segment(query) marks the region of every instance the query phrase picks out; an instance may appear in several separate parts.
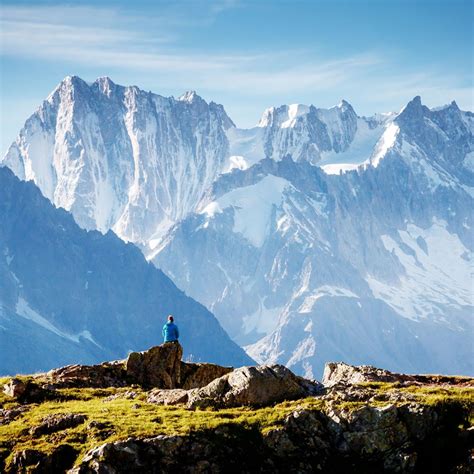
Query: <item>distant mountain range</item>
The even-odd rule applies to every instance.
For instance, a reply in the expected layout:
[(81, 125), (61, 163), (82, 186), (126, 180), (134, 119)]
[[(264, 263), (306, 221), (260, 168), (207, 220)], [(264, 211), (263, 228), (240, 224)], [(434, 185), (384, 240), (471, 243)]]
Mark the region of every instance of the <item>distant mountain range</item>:
[(162, 342), (161, 329), (168, 313), (173, 313), (181, 329), (181, 337), (185, 350), (185, 358), (197, 361), (209, 360), (228, 365), (246, 365), (253, 362), (242, 349), (232, 342), (212, 314), (201, 305), (185, 295), (159, 270), (149, 263), (135, 246), (123, 242), (110, 231), (105, 236), (96, 231), (88, 232), (79, 228), (69, 213), (55, 207), (44, 197), (33, 183), (20, 182), (7, 167), (0, 170), (0, 375), (48, 370), (59, 364), (88, 363), (125, 357), (129, 351), (143, 350)]
[(296, 104), (267, 109), (255, 129), (238, 129), (220, 104), (207, 103), (192, 91), (175, 100), (130, 87), (118, 86), (106, 77), (89, 84), (76, 77), (67, 77), (28, 120), (2, 161), (22, 180), (33, 180), (49, 200), (72, 213), (79, 226), (106, 232), (111, 228), (122, 240), (133, 242), (184, 291), (209, 307), (227, 331), (258, 362), (279, 362), (306, 376), (319, 376), (324, 361), (341, 359), (354, 364), (368, 363), (403, 372), (474, 373), (473, 342), (473, 266), (474, 114), (460, 110), (455, 103), (429, 110), (417, 96), (399, 112), (360, 118), (346, 100), (330, 110)]

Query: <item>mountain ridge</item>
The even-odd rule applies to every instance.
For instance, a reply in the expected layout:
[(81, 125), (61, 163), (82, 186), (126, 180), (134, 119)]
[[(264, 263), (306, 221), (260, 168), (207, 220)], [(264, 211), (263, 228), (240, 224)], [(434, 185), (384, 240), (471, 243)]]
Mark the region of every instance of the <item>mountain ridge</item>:
[[(122, 241), (110, 231), (105, 235), (95, 231), (89, 232), (79, 228), (69, 213), (52, 205), (33, 184), (19, 181), (8, 168), (0, 168), (0, 276), (0, 370), (2, 374), (46, 370), (60, 364), (71, 363), (92, 363), (125, 356), (128, 351), (146, 347), (161, 338), (161, 329), (167, 314), (174, 313), (181, 326), (182, 337), (186, 345), (185, 357), (197, 360), (204, 358), (217, 362), (240, 365), (253, 362), (239, 347), (232, 342), (212, 315), (202, 306), (184, 294), (158, 269), (146, 261), (138, 248)], [(216, 340), (212, 343), (205, 337), (205, 327), (211, 328)]]
[[(191, 91), (182, 100), (153, 99), (146, 93), (129, 87), (127, 95), (120, 93), (105, 79), (102, 86), (80, 86), (105, 91), (97, 100), (91, 91), (76, 105), (64, 102), (66, 119), (53, 126), (37, 112), (32, 119), (49, 139), (28, 124), (2, 162), (21, 175), (45, 158), (34, 146), (38, 140), (45, 145), (52, 168), (61, 163), (62, 181), (52, 201), (61, 206), (62, 190), (69, 189), (74, 202), (69, 209), (83, 227), (98, 225), (97, 215), (103, 213), (97, 197), (112, 192), (114, 203), (121, 202), (109, 226), (123, 239), (138, 244), (142, 252), (187, 292), (213, 311), (231, 336), (261, 360), (284, 363), (308, 376), (321, 370), (322, 361), (346, 356), (351, 347), (353, 363), (368, 362), (400, 371), (415, 370), (474, 372), (469, 360), (473, 300), (468, 291), (472, 275), (472, 214), (474, 175), (474, 114), (461, 111), (455, 102), (441, 108), (428, 109), (417, 95), (397, 114), (383, 114), (360, 118), (346, 100), (329, 110), (295, 104), (267, 109), (256, 128), (238, 129), (220, 106), (208, 104)], [(43, 178), (30, 173), (44, 194), (48, 189)], [(60, 148), (55, 134), (59, 131), (68, 147)], [(57, 124), (72, 127), (69, 135)], [(84, 192), (76, 192), (76, 177)], [(82, 115), (74, 107), (89, 111)], [(98, 116), (104, 120), (97, 129)]]

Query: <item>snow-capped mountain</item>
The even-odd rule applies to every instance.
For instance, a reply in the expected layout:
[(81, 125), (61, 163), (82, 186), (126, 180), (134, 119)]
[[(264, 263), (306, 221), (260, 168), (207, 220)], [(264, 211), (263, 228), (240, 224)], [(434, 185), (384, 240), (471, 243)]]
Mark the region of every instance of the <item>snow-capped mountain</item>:
[(350, 104), (343, 100), (339, 105), (329, 109), (319, 109), (313, 106), (307, 106), (300, 104), (284, 105), (277, 108), (273, 107), (266, 110), (256, 127), (248, 130), (232, 127), (227, 130), (230, 143), (230, 153), (236, 163), (242, 163), (241, 169), (259, 161), (264, 157), (280, 160), (289, 154), (294, 161), (306, 161), (326, 167), (327, 172), (339, 171), (336, 167), (330, 165), (341, 163), (348, 169), (367, 159), (384, 129), (385, 124), (393, 118), (393, 113), (369, 118), (358, 117)]
[(45, 196), (57, 206), (72, 212), (78, 224), (86, 229), (113, 230), (125, 241), (149, 242), (163, 234), (171, 225), (191, 212), (220, 172), (228, 155), (228, 144), (224, 130), (234, 125), (221, 106), (213, 103), (208, 104), (193, 92), (188, 92), (178, 99), (166, 98), (132, 87), (117, 86), (107, 76), (89, 84), (77, 77), (66, 77), (26, 122), (17, 140), (10, 148), (4, 161), (21, 179), (34, 181)]
[[(320, 375), (324, 361), (336, 359), (349, 360), (354, 363), (371, 363), (408, 371), (473, 373), (473, 305), (473, 162), (473, 114), (460, 111), (455, 103), (440, 110), (428, 110), (417, 97), (396, 116), (385, 116), (377, 123), (359, 118), (352, 142), (339, 152), (333, 151), (331, 170), (314, 166), (305, 158), (264, 159), (247, 169), (236, 170), (219, 178), (196, 212), (175, 227), (155, 260), (182, 288), (212, 309), (229, 332), (259, 362), (280, 362), (308, 376)], [(357, 154), (361, 148), (353, 146), (369, 136), (373, 130), (371, 154)], [(182, 265), (174, 265), (173, 260), (178, 254)], [(374, 124), (372, 129), (362, 127), (363, 122)], [(339, 155), (354, 158), (344, 163)]]
[[(180, 329), (186, 357), (231, 365), (242, 365), (252, 363), (251, 359), (230, 339), (211, 313), (198, 303), (185, 295), (159, 270), (147, 262), (135, 246), (126, 244), (110, 232), (105, 235), (95, 231), (87, 232), (77, 226), (70, 214), (53, 206), (32, 183), (20, 182), (7, 167), (0, 170), (0, 375), (46, 370), (69, 363), (93, 363), (125, 357), (130, 350), (143, 350), (162, 342), (161, 329), (168, 313), (175, 313)], [(211, 342), (207, 336), (209, 330), (216, 336)]]
[(473, 373), (472, 216), (474, 173), (474, 114), (461, 111), (455, 103), (430, 111), (417, 96), (400, 112), (360, 118), (345, 100), (331, 110), (296, 104), (266, 110), (256, 128), (237, 129), (220, 105), (207, 102), (190, 92), (178, 99), (165, 98), (130, 87), (122, 87), (103, 77), (90, 85), (75, 77), (65, 79), (28, 121), (2, 161), (22, 179), (33, 180), (52, 202), (71, 211), (78, 223), (85, 228), (112, 229), (122, 238), (138, 244), (146, 256), (173, 278), (177, 285), (212, 310), (229, 334), (259, 361), (278, 361), (306, 375), (318, 375), (323, 362), (332, 358), (354, 363), (371, 363), (402, 371), (436, 371)]

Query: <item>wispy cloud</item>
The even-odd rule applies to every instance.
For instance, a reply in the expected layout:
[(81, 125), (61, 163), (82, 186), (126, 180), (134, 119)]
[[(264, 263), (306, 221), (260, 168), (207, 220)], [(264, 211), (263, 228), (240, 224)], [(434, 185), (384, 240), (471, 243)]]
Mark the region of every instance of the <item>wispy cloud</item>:
[(370, 103), (404, 100), (406, 92), (415, 90), (433, 99), (452, 93), (462, 101), (472, 101), (472, 87), (460, 85), (456, 78), (431, 72), (398, 74), (395, 67), (385, 58), (373, 51), (330, 60), (315, 56), (314, 52), (302, 50), (264, 51), (248, 51), (244, 54), (232, 50), (226, 53), (202, 52), (182, 46), (182, 36), (189, 27), (200, 28), (217, 20), (220, 14), (241, 5), (239, 0), (216, 0), (206, 3), (206, 8), (195, 9), (193, 2), (185, 3), (195, 11), (185, 16), (172, 3), (160, 9), (160, 16), (146, 17), (112, 8), (69, 6), (3, 6), (0, 12), (1, 43), (0, 50), (3, 55), (88, 66), (97, 65), (110, 70), (110, 74), (126, 69), (156, 75), (163, 87), (171, 85), (177, 89), (193, 89), (228, 93), (245, 91), (247, 97), (276, 97), (296, 92), (298, 96), (306, 96), (312, 91), (323, 92), (338, 89), (340, 95), (350, 99), (356, 95), (358, 99)]
[[(221, 90), (244, 87), (257, 93), (271, 94), (292, 88), (324, 87), (341, 82), (349, 74), (378, 62), (378, 58), (373, 55), (365, 54), (333, 61), (316, 61), (308, 63), (304, 51), (288, 51), (241, 54), (232, 53), (216, 54), (191, 53), (180, 50), (176, 32), (169, 31), (168, 20), (162, 18), (154, 23), (161, 26), (151, 34), (146, 30), (136, 28), (139, 18), (128, 18), (126, 25), (115, 10), (74, 7), (55, 8), (53, 13), (50, 7), (17, 8), (10, 7), (2, 10), (0, 24), (2, 31), (1, 53), (5, 55), (23, 56), (53, 61), (63, 61), (88, 65), (97, 64), (114, 68), (133, 68), (145, 71), (160, 72), (178, 85), (192, 78), (194, 87)], [(209, 15), (214, 15), (236, 5), (234, 0), (210, 3)]]
[(210, 7), (210, 11), (215, 15), (217, 15), (225, 11), (234, 9), (235, 8), (241, 6), (242, 3), (241, 0), (215, 0), (211, 3)]

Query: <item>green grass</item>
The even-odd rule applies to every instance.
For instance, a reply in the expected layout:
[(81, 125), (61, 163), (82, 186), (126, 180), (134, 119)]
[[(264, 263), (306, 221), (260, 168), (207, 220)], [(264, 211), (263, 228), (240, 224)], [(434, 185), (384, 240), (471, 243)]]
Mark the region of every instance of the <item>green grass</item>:
[(391, 392), (395, 392), (403, 396), (405, 394), (410, 395), (415, 401), (425, 405), (436, 406), (459, 404), (469, 415), (469, 422), (471, 426), (474, 425), (474, 387), (470, 386), (416, 385), (402, 386), (398, 383), (378, 382), (372, 382), (359, 384), (361, 387), (373, 389), (382, 397), (389, 395)]
[[(78, 461), (87, 450), (102, 443), (126, 439), (130, 437), (149, 437), (161, 434), (168, 435), (180, 435), (216, 429), (220, 426), (231, 424), (249, 430), (258, 430), (263, 433), (282, 425), (288, 415), (297, 409), (324, 410), (328, 407), (323, 399), (312, 397), (300, 400), (286, 402), (263, 408), (242, 407), (216, 410), (189, 410), (182, 406), (163, 406), (146, 403), (146, 392), (139, 388), (120, 388), (95, 389), (91, 388), (62, 389), (57, 391), (56, 399), (28, 405), (29, 409), (8, 425), (0, 426), (0, 450), (5, 449), (12, 452), (30, 448), (50, 453), (57, 445), (66, 443), (71, 445), (79, 451)], [(459, 405), (472, 414), (474, 395), (474, 388), (466, 387), (442, 387), (418, 386), (400, 387), (396, 384), (378, 383), (362, 384), (361, 388), (370, 388), (380, 399), (369, 403), (374, 406), (387, 405), (382, 396), (394, 391), (401, 394), (406, 393), (420, 403), (428, 405)], [(85, 414), (88, 418), (85, 423), (74, 428), (34, 438), (29, 434), (28, 429), (41, 423), (43, 417), (53, 414), (68, 413)], [(355, 410), (368, 404), (360, 401), (339, 401), (337, 408), (344, 410)], [(0, 394), (0, 407), (11, 408), (18, 404), (5, 395)], [(108, 399), (111, 395), (122, 394), (130, 390), (136, 391), (137, 395), (134, 399), (122, 398)], [(88, 426), (91, 421), (104, 425), (92, 428)]]
[[(115, 441), (133, 437), (146, 437), (160, 435), (184, 435), (193, 432), (209, 430), (231, 423), (247, 428), (257, 428), (263, 432), (282, 424), (284, 418), (298, 407), (303, 407), (312, 409), (323, 406), (319, 400), (312, 398), (290, 402), (285, 402), (272, 407), (253, 409), (245, 407), (217, 410), (189, 410), (182, 406), (161, 406), (145, 402), (146, 394), (137, 388), (138, 396), (134, 399), (118, 398), (111, 400), (106, 400), (109, 395), (127, 391), (129, 389), (88, 389), (66, 389), (58, 391), (61, 399), (31, 405), (30, 410), (9, 424), (0, 427), (0, 447), (7, 446), (14, 439), (14, 451), (26, 449), (35, 449), (45, 452), (51, 452), (58, 444), (67, 443), (76, 448), (80, 453), (80, 458), (89, 448), (107, 441)], [(40, 424), (43, 418), (53, 413), (58, 414), (74, 413), (87, 415), (88, 419), (85, 423), (74, 428), (36, 438), (32, 438), (27, 429)], [(106, 425), (103, 429), (87, 428), (91, 420)]]
[(396, 392), (402, 394), (410, 394), (416, 397), (422, 402), (426, 404), (435, 404), (447, 400), (460, 402), (468, 406), (474, 404), (474, 387), (470, 386), (426, 385), (414, 385), (403, 386), (399, 383), (379, 382), (360, 383), (359, 387), (374, 389), (377, 393), (384, 394), (391, 392)]

